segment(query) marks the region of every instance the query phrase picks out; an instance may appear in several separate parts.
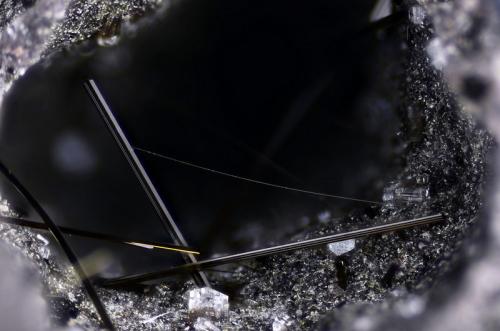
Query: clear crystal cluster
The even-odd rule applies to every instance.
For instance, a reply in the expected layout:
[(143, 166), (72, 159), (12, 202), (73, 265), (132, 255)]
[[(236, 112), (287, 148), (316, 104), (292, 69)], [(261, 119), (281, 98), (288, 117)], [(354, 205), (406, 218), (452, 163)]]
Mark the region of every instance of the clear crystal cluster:
[(19, 216), (17, 212), (13, 209), (9, 202), (1, 196), (0, 197), (0, 214), (1, 216), (12, 217), (17, 217)]
[(213, 317), (217, 319), (221, 319), (228, 316), (229, 307), (228, 296), (211, 288), (205, 287), (190, 290), (189, 292), (188, 309), (189, 315), (193, 318), (201, 316), (204, 317)]
[(403, 205), (421, 203), (429, 199), (429, 194), (428, 179), (425, 177), (419, 176), (415, 178), (398, 182), (390, 182), (388, 186), (384, 188), (383, 196), (382, 199), (386, 206), (393, 207), (398, 204)]

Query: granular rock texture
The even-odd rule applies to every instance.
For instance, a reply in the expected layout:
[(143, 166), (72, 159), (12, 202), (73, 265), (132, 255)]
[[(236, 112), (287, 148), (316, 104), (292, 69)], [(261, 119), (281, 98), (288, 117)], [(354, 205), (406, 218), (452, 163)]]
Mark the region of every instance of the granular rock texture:
[(84, 0), (82, 1), (72, 1), (68, 7), (64, 21), (55, 29), (54, 34), (48, 46), (47, 52), (49, 52), (78, 43), (80, 43), (94, 37), (99, 36), (99, 40), (101, 44), (106, 45), (106, 40), (113, 43), (113, 38), (119, 35), (121, 31), (121, 25), (125, 25), (146, 15), (161, 7), (165, 10), (169, 2), (168, 0), (125, 0), (113, 1)]
[(36, 63), (42, 58), (52, 53), (75, 44), (81, 43), (92, 38), (104, 46), (116, 42), (122, 25), (126, 25), (158, 8), (166, 9), (169, 1), (152, 0), (116, 1), (108, 0), (104, 1), (36, 0), (8, 0), (0, 2), (0, 103), (2, 97), (9, 89), (13, 81), (22, 76), (28, 67)]
[(8, 0), (4, 0), (6, 1), (2, 1), (0, 9), (0, 31), (2, 31), (7, 24), (15, 17), (21, 13), (27, 8), (33, 5), (34, 1), (9, 0)]

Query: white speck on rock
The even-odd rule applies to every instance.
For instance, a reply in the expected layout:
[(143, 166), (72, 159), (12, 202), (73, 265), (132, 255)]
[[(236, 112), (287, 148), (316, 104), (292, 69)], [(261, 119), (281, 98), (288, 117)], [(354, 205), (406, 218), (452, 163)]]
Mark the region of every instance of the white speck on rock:
[(331, 243), (327, 246), (330, 252), (331, 252), (338, 256), (342, 255), (354, 249), (357, 242), (353, 239), (349, 239), (351, 240), (347, 240), (339, 242)]
[(414, 6), (410, 8), (409, 14), (411, 22), (416, 25), (423, 25), (426, 15), (425, 9), (421, 6)]

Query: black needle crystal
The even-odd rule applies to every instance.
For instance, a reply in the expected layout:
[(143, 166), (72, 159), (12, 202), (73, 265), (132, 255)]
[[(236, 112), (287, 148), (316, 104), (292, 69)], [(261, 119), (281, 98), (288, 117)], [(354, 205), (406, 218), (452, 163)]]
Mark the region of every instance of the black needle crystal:
[(439, 222), (443, 220), (443, 216), (439, 214), (408, 220), (386, 224), (379, 225), (337, 234), (330, 235), (312, 239), (261, 249), (210, 259), (200, 261), (195, 263), (187, 264), (160, 271), (150, 273), (127, 276), (114, 279), (104, 280), (101, 285), (108, 286), (118, 286), (154, 280), (181, 273), (197, 271), (221, 265), (233, 263), (255, 258), (283, 253), (308, 248), (321, 246), (330, 243), (363, 237), (370, 235), (380, 234), (423, 225)]
[(92, 283), (85, 272), (75, 253), (65, 238), (61, 230), (43, 208), (32, 194), (26, 189), (12, 172), (0, 161), (0, 171), (27, 201), (28, 201), (38, 214), (65, 253), (79, 277), (83, 286), (94, 305), (104, 326), (108, 330), (115, 330), (114, 326), (109, 316)]
[[(60, 226), (59, 228), (64, 234), (77, 236), (99, 240), (114, 242), (136, 246), (153, 249), (153, 248), (193, 254), (199, 254), (199, 252), (194, 249), (189, 247), (176, 245), (168, 243), (128, 238), (106, 234)], [(50, 230), (46, 224), (32, 221), (23, 218), (0, 216), (0, 222), (41, 230)]]
[[(187, 242), (179, 229), (144, 168), (141, 163), (111, 110), (97, 86), (93, 80), (89, 80), (83, 84), (85, 89), (99, 112), (107, 127), (133, 171), (138, 181), (148, 197), (163, 225), (169, 233), (177, 245), (188, 246)], [(203, 272), (196, 271), (191, 275), (198, 286), (211, 286)], [(197, 261), (193, 254), (182, 254), (188, 263), (196, 263)]]

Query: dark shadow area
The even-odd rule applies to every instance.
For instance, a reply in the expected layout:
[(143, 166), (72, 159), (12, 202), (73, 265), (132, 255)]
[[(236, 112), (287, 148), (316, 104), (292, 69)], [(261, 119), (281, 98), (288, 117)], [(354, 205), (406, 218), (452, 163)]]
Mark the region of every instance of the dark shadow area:
[[(86, 78), (95, 79), (133, 145), (224, 172), (283, 185), (370, 200), (380, 200), (382, 181), (391, 174), (393, 165), (391, 141), (399, 122), (386, 92), (391, 90), (393, 82), (381, 73), (389, 66), (397, 66), (398, 42), (389, 32), (381, 39), (379, 33), (361, 32), (368, 24), (372, 1), (341, 2), (323, 1), (214, 1), (183, 1), (170, 8), (164, 17), (140, 30), (136, 36), (123, 38), (117, 46), (81, 53), (77, 50), (58, 55), (32, 68), (14, 87), (6, 100), (0, 139), (0, 155), (59, 224), (89, 230), (154, 240), (170, 241), (132, 173), (95, 110), (82, 85)], [(354, 202), (321, 198), (267, 187), (209, 173), (137, 152), (188, 241), (207, 257), (214, 253), (230, 253), (268, 245), (273, 241), (282, 241), (285, 232), (300, 228), (304, 216), (313, 219), (320, 211), (329, 210), (335, 215), (361, 205)], [(182, 263), (177, 255), (153, 253), (109, 247), (123, 262), (125, 272), (155, 269), (159, 266)], [(74, 242), (82, 255), (96, 249), (95, 243)]]

